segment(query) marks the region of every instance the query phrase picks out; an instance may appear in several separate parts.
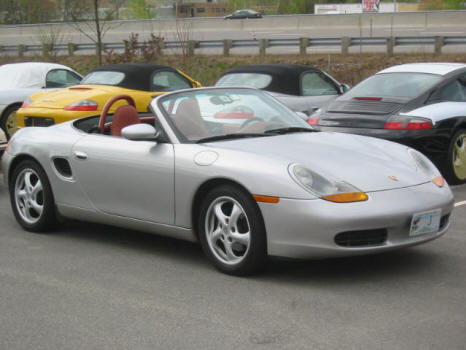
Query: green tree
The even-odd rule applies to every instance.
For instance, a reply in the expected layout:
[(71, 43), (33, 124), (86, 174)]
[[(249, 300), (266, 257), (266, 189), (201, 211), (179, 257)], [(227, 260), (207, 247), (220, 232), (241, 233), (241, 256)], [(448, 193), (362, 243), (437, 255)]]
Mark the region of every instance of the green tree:
[(153, 18), (157, 15), (156, 6), (154, 3), (146, 0), (129, 0), (127, 3), (127, 17), (134, 19), (148, 19)]

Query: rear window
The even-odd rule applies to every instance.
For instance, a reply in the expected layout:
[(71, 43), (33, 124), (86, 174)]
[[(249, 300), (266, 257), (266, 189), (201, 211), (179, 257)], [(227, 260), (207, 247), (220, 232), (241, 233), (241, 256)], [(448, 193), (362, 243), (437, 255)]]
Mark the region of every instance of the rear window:
[(121, 72), (111, 71), (96, 71), (98, 72), (93, 72), (84, 77), (80, 84), (86, 84), (107, 85), (117, 85), (121, 83), (125, 77), (125, 74)]
[(354, 87), (346, 93), (346, 96), (351, 97), (381, 97), (385, 96), (392, 97), (403, 97), (414, 98), (430, 88), (441, 80), (443, 76), (421, 73), (383, 73), (374, 75), (363, 81)]
[(254, 73), (230, 73), (232, 74), (227, 74), (220, 78), (214, 86), (227, 87), (247, 87), (252, 88), (263, 89), (267, 87), (271, 83), (272, 79), (271, 75), (266, 74)]

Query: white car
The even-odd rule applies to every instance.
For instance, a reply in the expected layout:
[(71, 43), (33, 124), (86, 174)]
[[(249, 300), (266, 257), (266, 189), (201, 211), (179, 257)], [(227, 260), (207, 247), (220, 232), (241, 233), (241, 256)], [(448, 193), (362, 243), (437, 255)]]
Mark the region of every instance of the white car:
[(16, 110), (20, 108), (24, 100), (30, 95), (44, 89), (61, 88), (78, 84), (81, 80), (82, 76), (71, 68), (60, 64), (39, 62), (26, 62), (22, 63), (17, 63), (0, 65), (0, 127), (9, 139), (16, 128), (16, 119), (15, 114)]

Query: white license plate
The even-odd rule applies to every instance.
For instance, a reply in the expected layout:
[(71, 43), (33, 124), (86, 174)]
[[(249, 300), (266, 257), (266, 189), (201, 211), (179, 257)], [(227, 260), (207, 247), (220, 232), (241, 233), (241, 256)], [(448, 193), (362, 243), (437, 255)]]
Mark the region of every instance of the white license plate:
[(414, 236), (424, 234), (437, 232), (439, 230), (440, 224), (441, 213), (441, 209), (437, 209), (429, 211), (414, 214), (411, 221), (410, 236)]

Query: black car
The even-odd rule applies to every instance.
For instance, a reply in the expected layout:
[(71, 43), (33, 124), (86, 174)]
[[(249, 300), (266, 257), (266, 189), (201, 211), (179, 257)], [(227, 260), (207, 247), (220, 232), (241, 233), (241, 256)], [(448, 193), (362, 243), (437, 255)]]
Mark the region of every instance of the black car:
[(228, 87), (249, 87), (256, 88), (270, 92), (276, 98), (291, 109), (297, 112), (302, 112), (309, 115), (322, 106), (343, 93), (350, 88), (347, 85), (341, 84), (327, 73), (323, 72), (316, 68), (304, 65), (288, 64), (260, 64), (235, 67), (223, 74), (216, 83), (215, 86)]
[(358, 84), (343, 96), (339, 97), (312, 115), (308, 122), (323, 131), (334, 131), (366, 135), (385, 139), (401, 143), (417, 149), (431, 159), (439, 168), (446, 179), (452, 184), (466, 183), (466, 64), (452, 63), (415, 63), (395, 66), (381, 71)]
[(243, 10), (238, 10), (231, 14), (224, 17), (224, 19), (237, 19), (256, 18), (261, 18), (263, 17), (261, 13), (250, 9), (245, 9)]

